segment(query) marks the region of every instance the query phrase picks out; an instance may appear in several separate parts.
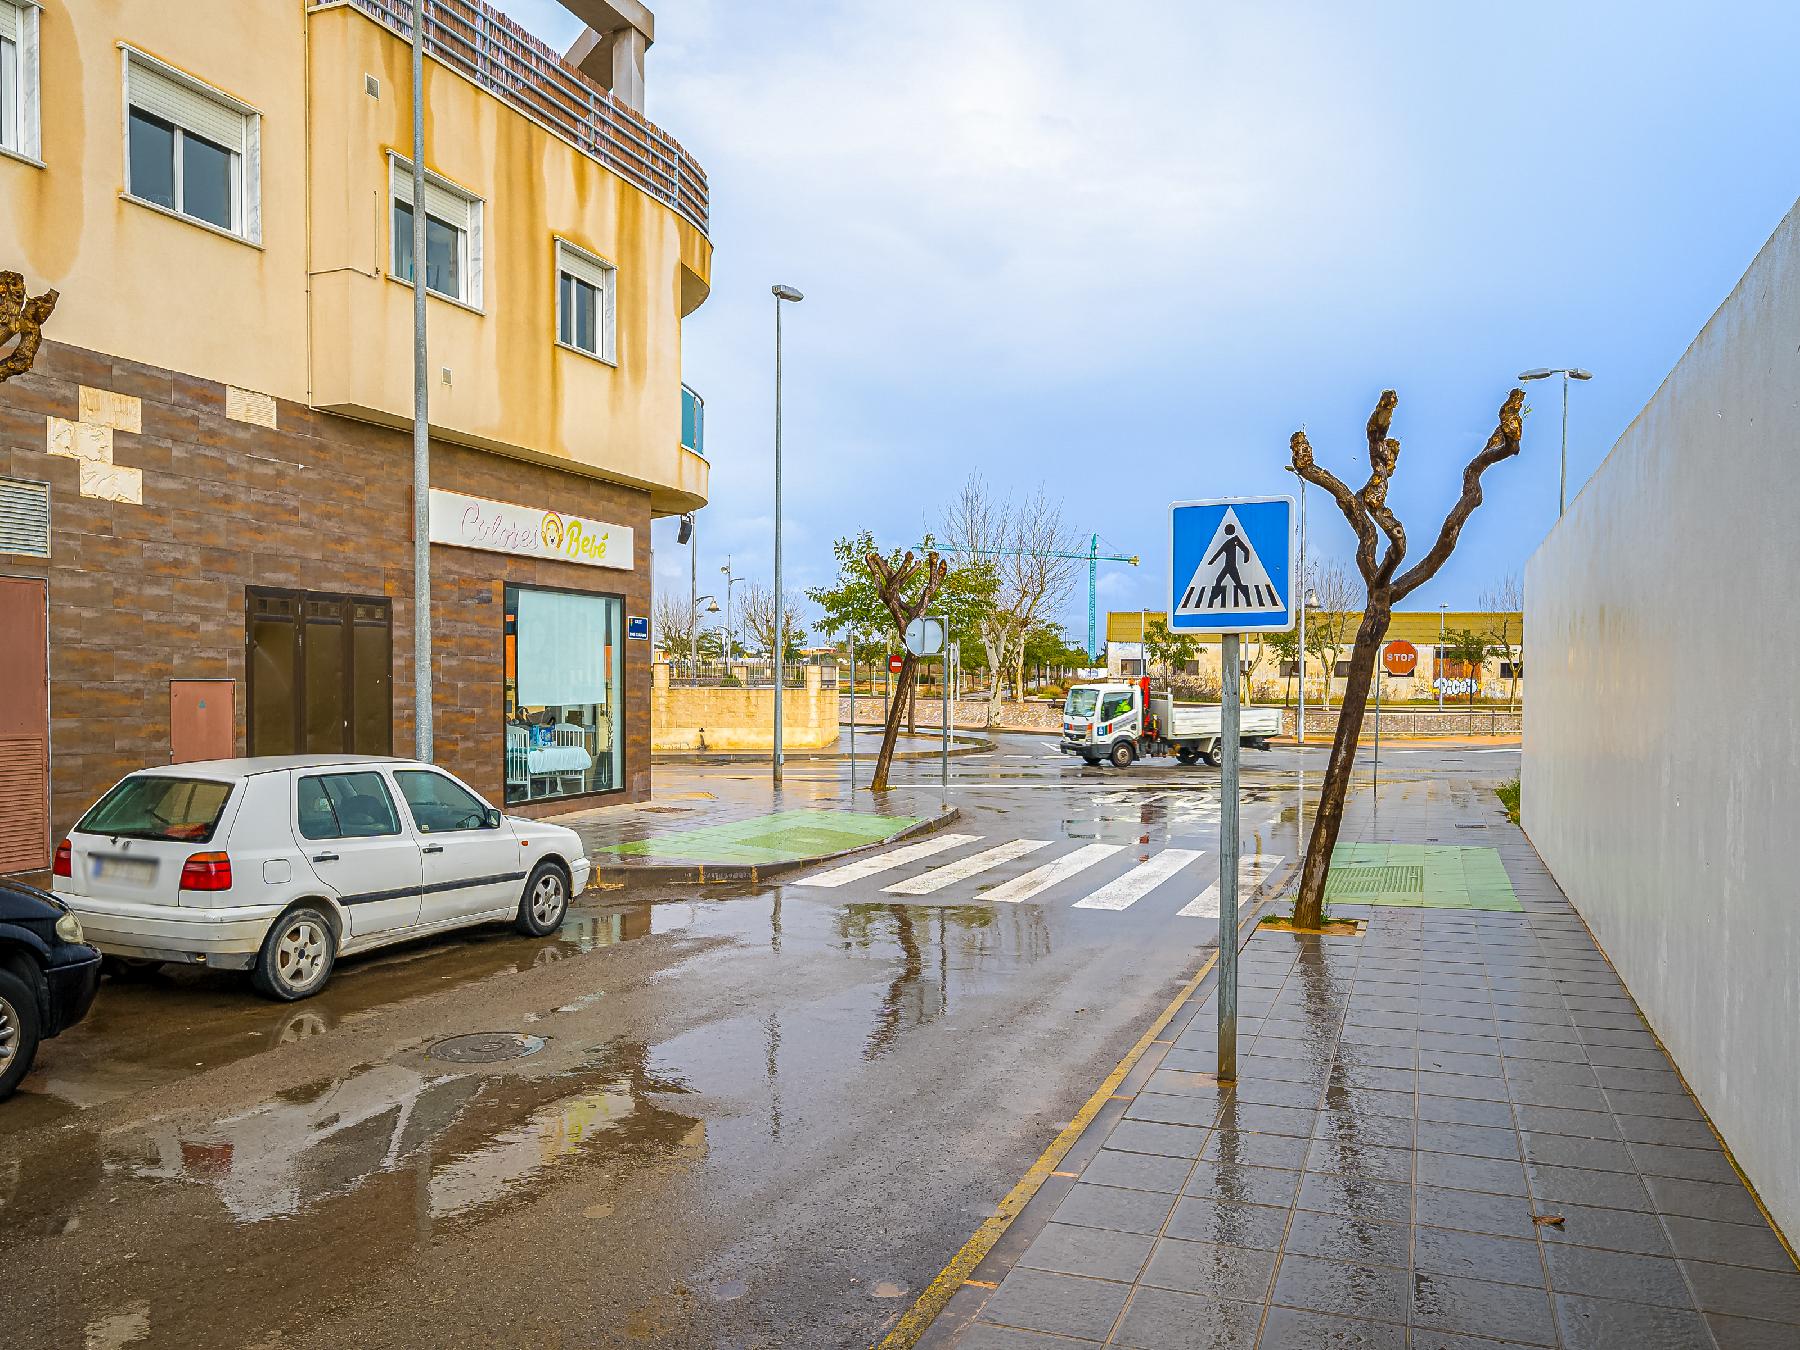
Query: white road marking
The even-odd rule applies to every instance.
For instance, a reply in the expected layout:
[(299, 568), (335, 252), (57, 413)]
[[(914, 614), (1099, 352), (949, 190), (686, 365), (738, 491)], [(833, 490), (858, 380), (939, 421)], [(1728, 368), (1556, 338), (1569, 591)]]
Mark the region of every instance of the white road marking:
[(1160, 852), (1076, 903), (1072, 908), (1112, 910), (1122, 910), (1133, 904), (1185, 866), (1205, 855), (1203, 851), (1171, 848)]
[[(1239, 858), (1239, 891), (1240, 902), (1267, 878), (1284, 860), (1284, 855), (1256, 854)], [(1218, 918), (1220, 909), (1220, 885), (1215, 881), (1200, 896), (1178, 911), (1178, 916)]]
[(811, 887), (836, 887), (874, 875), (922, 858), (931, 856), (965, 844), (978, 841), (982, 836), (952, 833), (935, 835), (925, 840), (870, 857), (796, 881), (792, 884)]
[(1022, 856), (1049, 845), (1052, 840), (1016, 839), (931, 870), (883, 888), (885, 894), (922, 895), (932, 893), (951, 883), (969, 878), (989, 868)]
[(1011, 903), (1025, 901), (1054, 885), (1121, 851), (1122, 846), (1096, 843), (1086, 845), (1049, 863), (1042, 865), (983, 894), (980, 898), (990, 901)]

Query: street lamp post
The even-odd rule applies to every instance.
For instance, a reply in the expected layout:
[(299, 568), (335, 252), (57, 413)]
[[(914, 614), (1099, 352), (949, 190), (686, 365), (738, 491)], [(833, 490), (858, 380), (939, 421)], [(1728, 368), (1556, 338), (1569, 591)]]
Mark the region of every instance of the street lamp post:
[(690, 636), (690, 680), (692, 685), (698, 686), (698, 642), (701, 610), (697, 607), (701, 601), (707, 602), (708, 607), (704, 612), (710, 614), (718, 614), (720, 610), (716, 597), (711, 594), (695, 597), (691, 602), (689, 621), (691, 625)]
[(415, 758), (431, 763), (434, 749), (432, 643), (430, 600), (431, 570), (429, 519), (429, 486), (430, 478), (426, 238), (424, 147), (424, 0), (413, 0), (411, 20), (412, 118), (411, 213), (414, 351), (413, 356), (413, 477)]
[(1436, 675), (1435, 679), (1438, 695), (1438, 705), (1440, 713), (1444, 710), (1444, 689), (1445, 683), (1444, 660), (1445, 625), (1447, 614), (1447, 603), (1440, 603), (1440, 639), (1435, 656)]
[(723, 656), (728, 676), (732, 655), (732, 588), (742, 580), (732, 572), (731, 562), (729, 553), (727, 561), (720, 569), (726, 579), (727, 593), (723, 622), (724, 630), (724, 647)]
[(1535, 368), (1519, 373), (1519, 381), (1532, 381), (1556, 375), (1562, 375), (1562, 442), (1559, 475), (1559, 518), (1564, 514), (1566, 503), (1568, 411), (1568, 389), (1570, 380), (1586, 381), (1592, 379), (1592, 373), (1582, 368)]
[[(1312, 602), (1309, 590), (1307, 603), (1301, 606), (1298, 628), (1299, 640), (1299, 698), (1297, 714), (1297, 743), (1303, 747), (1305, 740), (1305, 705), (1304, 665), (1306, 646), (1306, 607)], [(1300, 483), (1299, 503), (1300, 509), (1300, 581), (1302, 586), (1306, 586), (1307, 548), (1306, 481), (1292, 465), (1285, 466), (1288, 472), (1295, 474)]]
[(777, 788), (781, 786), (783, 761), (782, 726), (785, 643), (785, 612), (782, 569), (782, 307), (784, 302), (797, 303), (803, 299), (802, 293), (793, 287), (777, 284), (770, 288), (775, 301), (775, 336), (774, 525), (774, 650), (772, 654), (775, 666), (772, 755), (772, 779)]

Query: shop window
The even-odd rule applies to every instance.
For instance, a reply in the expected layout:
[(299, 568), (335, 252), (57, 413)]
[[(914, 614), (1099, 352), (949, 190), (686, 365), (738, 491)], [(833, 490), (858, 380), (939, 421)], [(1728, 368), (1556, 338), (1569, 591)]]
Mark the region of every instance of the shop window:
[(260, 116), (244, 106), (136, 52), (126, 50), (126, 192), (131, 198), (254, 242), (260, 240), (259, 177)]
[(39, 156), (39, 132), (38, 45), (39, 23), (37, 4), (18, 4), (13, 0), (0, 0), (0, 149), (34, 160)]
[(248, 686), (248, 754), (333, 753), (389, 754), (392, 750), (391, 607), (388, 600), (262, 588), (246, 588), (246, 610)]
[(614, 361), (615, 295), (616, 269), (598, 258), (559, 239), (556, 243), (558, 283), (557, 302), (557, 340), (559, 344), (610, 363)]
[[(482, 303), (481, 246), (483, 203), (429, 172), (425, 179), (426, 247), (426, 284), (428, 291), (479, 310)], [(413, 188), (411, 163), (394, 155), (390, 159), (390, 181), (392, 204), (392, 277), (409, 285), (413, 282)]]
[(622, 600), (617, 597), (509, 586), (505, 588), (504, 678), (505, 682), (505, 791), (508, 804), (613, 791), (623, 786), (622, 737)]

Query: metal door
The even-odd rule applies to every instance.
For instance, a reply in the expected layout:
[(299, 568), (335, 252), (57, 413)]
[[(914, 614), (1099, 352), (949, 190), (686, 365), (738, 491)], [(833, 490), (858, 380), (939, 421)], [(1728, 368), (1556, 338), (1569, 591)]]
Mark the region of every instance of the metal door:
[(48, 638), (47, 627), (47, 583), (37, 579), (0, 577), (0, 698), (0, 873), (47, 869), (50, 864)]
[(224, 679), (209, 680), (175, 680), (170, 684), (170, 763), (178, 763), (234, 758), (235, 753), (234, 697), (235, 681)]

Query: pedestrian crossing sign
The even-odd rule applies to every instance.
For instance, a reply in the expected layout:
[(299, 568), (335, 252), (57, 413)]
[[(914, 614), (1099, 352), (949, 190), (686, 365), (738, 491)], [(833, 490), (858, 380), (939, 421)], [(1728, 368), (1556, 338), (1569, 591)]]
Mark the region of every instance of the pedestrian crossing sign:
[(1177, 502), (1171, 506), (1171, 567), (1168, 626), (1172, 632), (1282, 632), (1292, 627), (1296, 561), (1292, 544), (1293, 501), (1285, 497), (1250, 497)]

